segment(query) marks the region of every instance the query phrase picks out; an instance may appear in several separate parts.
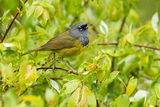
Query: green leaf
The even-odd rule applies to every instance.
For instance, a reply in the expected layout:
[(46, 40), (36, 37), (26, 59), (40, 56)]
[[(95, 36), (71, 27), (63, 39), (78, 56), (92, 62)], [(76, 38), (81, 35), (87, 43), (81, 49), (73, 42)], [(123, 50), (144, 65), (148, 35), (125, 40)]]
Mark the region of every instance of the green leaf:
[(42, 98), (40, 96), (26, 95), (27, 96), (23, 96), (22, 99), (24, 102), (28, 102), (32, 103), (33, 106), (42, 107), (44, 106), (44, 102)]
[(57, 82), (53, 80), (50, 80), (50, 83), (53, 88), (59, 93), (60, 93), (60, 91), (59, 86)]
[(28, 0), (28, 4), (31, 5), (32, 5), (33, 0)]
[(65, 83), (63, 88), (65, 89), (64, 92), (64, 94), (69, 94), (73, 92), (75, 89), (76, 91), (76, 87), (77, 89), (80, 84), (80, 80), (76, 79), (74, 80), (72, 80), (66, 83)]
[(28, 19), (34, 12), (36, 7), (35, 6), (31, 6), (27, 11), (26, 15)]
[(106, 73), (104, 70), (99, 70), (101, 69), (97, 70), (97, 79), (100, 81), (102, 81)]
[(115, 72), (111, 72), (109, 76), (109, 77), (106, 82), (108, 83), (106, 84), (109, 84), (118, 76), (119, 72), (120, 71), (113, 71)]
[(9, 90), (3, 95), (4, 107), (16, 107), (17, 105), (16, 96), (14, 91), (13, 90)]
[(45, 92), (45, 98), (48, 104), (48, 105), (53, 107), (57, 105), (56, 104), (58, 103), (58, 98), (57, 94), (52, 91), (51, 89), (47, 88)]
[(46, 25), (48, 20), (49, 20), (50, 17), (48, 11), (46, 10), (45, 9), (42, 15), (42, 17), (40, 21), (41, 25), (44, 26)]
[(116, 104), (116, 107), (129, 107), (130, 102), (128, 96), (124, 95), (121, 95), (117, 98), (116, 99), (114, 103)]
[(42, 6), (36, 6), (34, 13), (34, 16), (37, 18), (39, 18), (42, 14), (44, 10)]
[(80, 90), (82, 89), (79, 88), (77, 89), (76, 89), (69, 99), (67, 107), (76, 107), (77, 104), (79, 100), (80, 96)]
[(158, 33), (158, 28), (159, 30), (158, 24), (159, 20), (158, 13), (157, 11), (152, 17), (151, 22), (153, 30), (157, 33)]
[(68, 107), (76, 107), (74, 106), (82, 107), (86, 107), (91, 106), (92, 107), (96, 107), (96, 99), (94, 95), (91, 91), (87, 86), (82, 86), (77, 89), (76, 90), (71, 96), (69, 99), (68, 103)]
[(108, 25), (102, 20), (100, 23), (100, 27), (99, 25), (101, 33), (105, 35), (109, 33)]
[(84, 86), (84, 91), (86, 91), (87, 98), (87, 102), (89, 106), (94, 107), (96, 107), (96, 98), (93, 92), (86, 86)]
[(157, 82), (154, 86), (154, 88), (157, 98), (160, 98), (160, 84), (158, 83)]
[(130, 96), (135, 90), (137, 87), (137, 82), (138, 82), (136, 78), (132, 77), (131, 77), (126, 88), (126, 95)]

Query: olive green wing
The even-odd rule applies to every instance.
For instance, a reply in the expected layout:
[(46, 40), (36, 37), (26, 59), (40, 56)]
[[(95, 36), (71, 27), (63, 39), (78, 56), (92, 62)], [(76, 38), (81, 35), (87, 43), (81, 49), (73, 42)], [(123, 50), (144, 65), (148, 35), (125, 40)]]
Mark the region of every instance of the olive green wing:
[(41, 49), (39, 50), (58, 50), (66, 48), (70, 48), (74, 47), (75, 44), (74, 43), (76, 39), (76, 38), (73, 37), (69, 35), (69, 34), (68, 30), (67, 32), (65, 32), (53, 38), (45, 44), (39, 48)]

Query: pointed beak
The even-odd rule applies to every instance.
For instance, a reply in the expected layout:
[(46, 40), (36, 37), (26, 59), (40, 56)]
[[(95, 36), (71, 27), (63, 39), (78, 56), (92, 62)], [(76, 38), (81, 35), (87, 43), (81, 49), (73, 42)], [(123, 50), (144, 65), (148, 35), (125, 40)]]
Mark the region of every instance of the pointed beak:
[(88, 29), (89, 24), (88, 26), (88, 24), (85, 24), (81, 26), (83, 29)]

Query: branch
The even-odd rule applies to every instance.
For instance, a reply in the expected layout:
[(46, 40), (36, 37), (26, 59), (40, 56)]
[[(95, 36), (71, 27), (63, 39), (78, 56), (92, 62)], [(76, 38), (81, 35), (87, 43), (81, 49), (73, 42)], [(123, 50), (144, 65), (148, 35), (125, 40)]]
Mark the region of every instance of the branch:
[[(160, 51), (160, 48), (153, 47), (151, 46), (138, 44), (134, 44), (134, 47), (143, 48), (145, 48), (155, 50)], [(97, 45), (107, 46), (108, 45), (117, 46), (119, 44), (116, 42), (111, 43), (109, 42), (104, 43), (106, 42), (104, 42), (102, 43), (98, 43)]]
[(122, 20), (121, 27), (120, 25), (119, 33), (121, 33), (123, 31), (124, 25), (126, 21), (127, 16), (125, 15)]
[[(15, 20), (19, 14), (22, 9), (23, 9), (22, 5), (20, 8), (20, 11), (17, 11), (11, 22), (5, 32), (4, 35), (1, 40), (0, 43), (2, 43), (6, 37), (13, 24), (15, 21)], [(24, 3), (25, 4), (28, 0), (25, 0)]]
[(41, 68), (37, 68), (37, 70), (41, 70), (41, 69), (45, 70), (49, 69), (56, 70), (61, 70), (75, 75), (78, 75), (78, 73), (73, 71), (74, 70), (68, 70), (64, 68), (57, 67), (51, 68), (53, 67), (39, 67)]
[(54, 77), (49, 79), (56, 80), (63, 80), (63, 78), (59, 77)]
[[(120, 25), (119, 33), (121, 33), (122, 32), (126, 21), (127, 15), (125, 15), (122, 20), (121, 27)], [(112, 59), (112, 62), (111, 71), (114, 71), (115, 58), (114, 56)], [(120, 36), (118, 36), (117, 41), (119, 41)], [(114, 52), (115, 54), (116, 49)], [(117, 43), (118, 45), (118, 42)]]

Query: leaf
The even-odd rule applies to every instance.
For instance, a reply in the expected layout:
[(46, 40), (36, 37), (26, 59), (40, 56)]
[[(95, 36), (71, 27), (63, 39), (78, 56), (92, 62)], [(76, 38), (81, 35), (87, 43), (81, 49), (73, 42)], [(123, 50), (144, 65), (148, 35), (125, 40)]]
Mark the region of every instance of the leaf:
[(76, 107), (80, 97), (80, 88), (77, 88), (74, 93), (73, 93), (69, 99), (67, 106), (68, 107)]
[(18, 76), (19, 74), (18, 78), (19, 80), (16, 85), (17, 89), (19, 93), (20, 95), (21, 93), (21, 92), (25, 90), (27, 86), (31, 86), (37, 79), (39, 76), (38, 71), (37, 73), (36, 67), (30, 65), (26, 62), (22, 62), (20, 66), (19, 72)]
[(3, 46), (6, 47), (14, 47), (16, 45), (12, 43), (3, 43)]
[(42, 15), (42, 19), (41, 17), (40, 23), (43, 27), (44, 26), (46, 25), (48, 20), (49, 20), (50, 17), (48, 11), (46, 10), (45, 9)]
[(160, 84), (158, 83), (157, 82), (154, 86), (154, 88), (157, 98), (160, 98)]
[(119, 72), (120, 71), (113, 71), (115, 72), (111, 72), (108, 79), (106, 80), (107, 84), (109, 84), (118, 76)]
[(96, 70), (97, 68), (97, 64), (91, 63), (93, 64), (89, 64), (86, 68), (86, 70), (91, 72), (92, 71)]
[(86, 107), (91, 106), (92, 107), (96, 107), (96, 99), (94, 95), (91, 91), (87, 86), (82, 86), (77, 89), (76, 90), (71, 96), (68, 102), (68, 107), (77, 107), (75, 106), (80, 107)]
[(22, 99), (24, 102), (31, 102), (32, 104), (37, 106), (42, 107), (44, 106), (44, 102), (42, 98), (40, 96), (26, 95), (27, 96), (23, 96)]
[(84, 86), (84, 91), (86, 91), (87, 96), (87, 100), (88, 106), (95, 107), (96, 107), (96, 98), (93, 92), (86, 86)]
[(17, 105), (16, 96), (14, 91), (12, 90), (8, 90), (3, 96), (4, 107), (16, 107)]
[(114, 103), (116, 104), (116, 107), (129, 107), (129, 103), (130, 104), (128, 96), (124, 95), (121, 95), (117, 98), (116, 99)]
[(4, 21), (7, 17), (10, 11), (11, 10), (8, 10), (4, 12), (2, 17), (1, 18), (2, 21)]
[(97, 70), (97, 79), (100, 81), (102, 81), (106, 73), (104, 70), (99, 70), (101, 69)]
[(133, 44), (134, 42), (134, 35), (131, 33), (129, 33), (125, 35), (122, 39), (120, 43), (121, 46), (124, 47), (125, 47), (127, 43)]
[(47, 31), (41, 27), (40, 26), (36, 26), (36, 32), (37, 30), (36, 34), (37, 36), (46, 35), (47, 33)]
[(152, 27), (149, 25), (144, 25), (142, 26), (141, 26), (134, 31), (134, 35), (137, 36), (138, 36), (145, 32), (146, 31), (147, 31)]
[(44, 10), (42, 6), (36, 6), (34, 13), (34, 16), (37, 18), (39, 18), (42, 14)]
[(78, 101), (76, 105), (80, 107), (88, 107), (87, 98), (88, 94), (90, 94), (90, 90), (89, 92), (86, 86), (82, 86), (81, 95), (79, 103)]
[(36, 7), (35, 6), (31, 6), (27, 11), (26, 15), (28, 19), (34, 12)]
[(50, 80), (50, 83), (53, 88), (56, 89), (56, 90), (59, 94), (60, 92), (59, 86), (57, 82), (53, 80)]
[(148, 93), (148, 91), (144, 90), (138, 90), (134, 96), (132, 97), (130, 97), (130, 101), (133, 102), (143, 98), (147, 97)]
[(9, 86), (13, 86), (14, 85), (16, 80), (16, 76), (14, 72), (13, 73), (13, 69), (12, 64), (5, 65), (0, 63), (0, 75), (2, 75), (2, 81), (4, 82)]
[(108, 28), (107, 24), (102, 20), (100, 23), (100, 27), (99, 25), (101, 33), (105, 35), (108, 34), (109, 31)]
[(57, 105), (56, 104), (58, 103), (58, 97), (51, 89), (47, 88), (45, 92), (45, 98), (49, 106), (53, 107)]
[(134, 91), (135, 90), (137, 86), (137, 82), (138, 82), (136, 78), (132, 77), (131, 77), (126, 88), (126, 95), (130, 96)]
[(156, 93), (154, 89), (154, 88), (153, 86), (151, 90), (149, 94), (148, 92), (148, 97), (150, 104), (154, 106), (157, 105), (157, 97)]
[(151, 22), (153, 30), (157, 33), (158, 33), (158, 24), (159, 20), (158, 13), (157, 11), (152, 17)]
[(31, 5), (32, 5), (33, 0), (28, 0), (28, 4)]
[(73, 92), (75, 89), (76, 91), (76, 88), (80, 85), (80, 81), (77, 79), (73, 80), (72, 80), (64, 84), (64, 90), (65, 88), (64, 93), (65, 94), (69, 94)]

